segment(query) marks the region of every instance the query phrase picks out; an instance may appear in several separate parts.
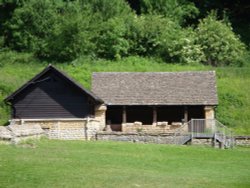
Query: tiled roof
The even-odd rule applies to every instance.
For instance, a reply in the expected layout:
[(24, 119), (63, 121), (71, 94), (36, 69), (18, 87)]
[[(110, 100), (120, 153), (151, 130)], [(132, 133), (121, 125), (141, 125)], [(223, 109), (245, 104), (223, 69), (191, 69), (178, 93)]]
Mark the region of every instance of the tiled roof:
[(125, 72), (103, 72), (93, 73), (92, 77), (92, 91), (102, 99), (107, 105), (217, 105), (218, 103), (215, 71), (194, 71), (192, 72), (149, 72), (145, 73)]

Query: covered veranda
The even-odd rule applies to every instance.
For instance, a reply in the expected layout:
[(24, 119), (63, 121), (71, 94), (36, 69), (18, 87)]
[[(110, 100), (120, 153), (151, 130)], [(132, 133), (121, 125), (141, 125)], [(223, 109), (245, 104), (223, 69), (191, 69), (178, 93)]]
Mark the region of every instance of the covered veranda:
[(173, 106), (167, 105), (133, 105), (129, 106), (121, 105), (113, 105), (111, 106), (107, 106), (106, 119), (106, 124), (109, 125), (112, 131), (122, 131), (122, 125), (128, 125), (133, 126), (135, 122), (135, 124), (145, 126), (177, 125), (180, 125), (192, 119), (208, 119), (213, 118), (214, 114), (211, 113), (212, 107), (199, 105), (188, 106), (174, 105)]

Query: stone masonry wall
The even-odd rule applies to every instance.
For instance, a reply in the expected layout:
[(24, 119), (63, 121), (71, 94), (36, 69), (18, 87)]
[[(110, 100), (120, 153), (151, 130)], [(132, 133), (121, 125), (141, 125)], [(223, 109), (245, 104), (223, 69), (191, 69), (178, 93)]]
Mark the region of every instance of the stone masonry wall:
[(31, 138), (40, 138), (40, 136), (44, 135), (44, 132), (39, 125), (34, 124), (32, 125), (25, 125), (11, 124), (13, 125), (4, 126), (0, 126), (0, 139), (1, 143), (7, 143), (5, 144), (12, 143), (18, 143), (23, 140), (25, 140)]
[(214, 108), (213, 106), (205, 106), (204, 110), (205, 112), (205, 119), (214, 119), (215, 115)]
[(165, 133), (160, 134), (156, 134), (150, 133), (152, 134), (146, 133), (132, 133), (114, 132), (98, 132), (96, 136), (97, 141), (98, 140), (107, 141), (120, 141), (131, 142), (148, 143), (167, 144), (172, 144), (174, 143), (174, 139), (173, 134), (163, 134)]
[(126, 133), (139, 133), (137, 132), (146, 133), (170, 133), (174, 131), (176, 129), (181, 127), (182, 125), (181, 123), (175, 122), (177, 123), (168, 124), (168, 122), (157, 122), (156, 124), (150, 125), (144, 125), (140, 122), (135, 122), (133, 123), (123, 123), (122, 126), (122, 131)]
[(98, 121), (99, 121), (99, 127), (102, 131), (106, 126), (106, 113), (107, 107), (104, 105), (100, 105), (96, 107), (95, 110), (95, 120)]
[(236, 145), (245, 146), (250, 146), (250, 136), (235, 136)]
[(72, 119), (51, 120), (47, 120), (49, 119), (43, 120), (37, 120), (31, 121), (33, 120), (25, 121), (25, 120), (21, 123), (24, 125), (39, 125), (44, 131), (48, 137), (48, 138), (52, 139), (71, 140), (90, 140), (95, 139), (97, 131), (101, 131), (103, 129), (98, 120), (91, 118), (88, 118), (84, 119), (78, 119), (70, 120)]

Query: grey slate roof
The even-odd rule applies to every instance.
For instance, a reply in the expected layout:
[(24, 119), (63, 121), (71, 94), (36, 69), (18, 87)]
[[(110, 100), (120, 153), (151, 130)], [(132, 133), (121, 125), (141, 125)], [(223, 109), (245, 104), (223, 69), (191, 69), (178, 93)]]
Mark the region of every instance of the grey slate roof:
[(191, 72), (149, 72), (145, 73), (125, 72), (107, 72), (93, 73), (92, 78), (92, 91), (100, 97), (108, 105), (217, 105), (218, 103), (216, 81), (215, 71), (195, 71)]

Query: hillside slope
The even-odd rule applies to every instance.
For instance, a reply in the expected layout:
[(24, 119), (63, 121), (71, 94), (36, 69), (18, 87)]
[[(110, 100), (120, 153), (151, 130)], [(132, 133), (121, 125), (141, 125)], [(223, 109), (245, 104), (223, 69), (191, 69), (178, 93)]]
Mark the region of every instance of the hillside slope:
[[(130, 72), (177, 71), (210, 70), (215, 70), (217, 75), (217, 81), (219, 97), (219, 104), (216, 116), (221, 122), (230, 127), (238, 134), (250, 134), (250, 94), (249, 96), (250, 88), (250, 67), (229, 67), (217, 68), (199, 65), (188, 65), (169, 64), (158, 62), (153, 59), (149, 59), (134, 57), (130, 57), (119, 61), (91, 60), (85, 59), (81, 59), (70, 64), (53, 64), (57, 67), (65, 72), (83, 85), (84, 87), (89, 89), (91, 84), (91, 76), (92, 72), (108, 71), (113, 72), (117, 71), (121, 72), (126, 71)], [(36, 60), (28, 58), (26, 56), (19, 59), (14, 57), (8, 59), (0, 58), (0, 124), (2, 125), (7, 123), (10, 111), (8, 106), (4, 104), (3, 100), (4, 98), (30, 79), (45, 67), (49, 63), (43, 62), (36, 62)]]

